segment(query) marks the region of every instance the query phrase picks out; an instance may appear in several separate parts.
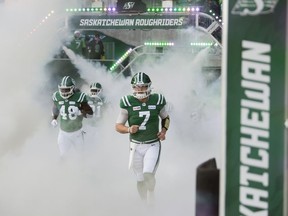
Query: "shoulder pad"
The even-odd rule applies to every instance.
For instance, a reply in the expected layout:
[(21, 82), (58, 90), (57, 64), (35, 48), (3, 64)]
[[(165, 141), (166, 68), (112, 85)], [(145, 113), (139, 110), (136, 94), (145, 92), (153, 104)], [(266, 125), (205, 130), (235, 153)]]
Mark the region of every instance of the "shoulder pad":
[(87, 100), (88, 102), (87, 97), (85, 93), (80, 91), (76, 91), (78, 92), (74, 92), (74, 94), (68, 99), (74, 101), (78, 103), (87, 102)]
[(156, 105), (165, 105), (166, 104), (166, 100), (164, 96), (164, 95), (157, 93), (153, 94), (152, 97), (154, 97), (157, 102)]
[(127, 96), (123, 96), (120, 101), (120, 107), (123, 108), (132, 106), (131, 101), (130, 102), (131, 96), (129, 95), (125, 95)]
[(87, 98), (85, 93), (83, 92), (78, 91), (74, 93), (76, 94), (78, 99), (77, 98), (77, 102), (82, 103), (83, 102), (87, 102)]

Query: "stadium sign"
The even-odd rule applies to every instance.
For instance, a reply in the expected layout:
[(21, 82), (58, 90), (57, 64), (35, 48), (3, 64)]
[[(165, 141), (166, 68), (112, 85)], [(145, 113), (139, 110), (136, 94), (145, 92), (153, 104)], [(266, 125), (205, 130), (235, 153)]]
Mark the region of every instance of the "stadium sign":
[(284, 216), (284, 204), (285, 150), (285, 130), (284, 126), (285, 112), (285, 71), (288, 63), (286, 54), (287, 22), (287, 0), (271, 1), (248, 1), (241, 6), (241, 1), (231, 0), (226, 2), (228, 11), (226, 38), (224, 46), (226, 71), (224, 71), (226, 79), (225, 87), (226, 91), (226, 116), (225, 141), (226, 153), (225, 172), (223, 189), (222, 210), (227, 216), (235, 215), (248, 216)]
[(273, 13), (274, 11), (274, 9), (278, 2), (278, 0), (256, 0), (258, 1), (252, 0), (246, 0), (245, 2), (242, 0), (237, 0), (231, 12), (233, 13), (231, 14), (238, 14), (244, 16), (248, 15), (252, 16), (256, 16), (260, 14), (264, 14)]
[(75, 15), (70, 17), (68, 22), (69, 28), (74, 29), (152, 29), (156, 28), (161, 29), (170, 28), (168, 29), (180, 28), (184, 28), (188, 26), (190, 22), (191, 16), (183, 15), (175, 15), (171, 16), (163, 15), (160, 16), (150, 15), (105, 15), (101, 16), (85, 15)]

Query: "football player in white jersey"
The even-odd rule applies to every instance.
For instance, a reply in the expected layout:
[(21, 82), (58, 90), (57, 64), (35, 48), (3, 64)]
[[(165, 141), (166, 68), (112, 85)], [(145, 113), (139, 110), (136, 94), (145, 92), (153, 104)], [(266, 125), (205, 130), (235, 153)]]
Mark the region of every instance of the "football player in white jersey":
[(103, 114), (103, 110), (105, 102), (105, 98), (102, 93), (103, 92), (102, 85), (98, 82), (93, 82), (95, 83), (91, 83), (89, 92), (87, 96), (88, 103), (92, 109), (93, 111), (93, 117), (97, 119), (97, 118), (101, 118)]

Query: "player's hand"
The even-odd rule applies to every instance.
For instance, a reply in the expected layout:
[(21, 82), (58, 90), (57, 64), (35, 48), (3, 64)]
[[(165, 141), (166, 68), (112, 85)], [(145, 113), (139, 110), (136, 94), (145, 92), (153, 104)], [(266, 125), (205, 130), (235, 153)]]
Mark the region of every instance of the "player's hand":
[(53, 119), (51, 122), (51, 124), (54, 128), (57, 127), (58, 123), (56, 119)]
[(131, 126), (130, 127), (129, 132), (131, 133), (129, 134), (133, 134), (137, 132), (138, 132), (139, 128), (139, 126), (137, 125), (133, 125)]
[(160, 141), (162, 141), (166, 139), (166, 129), (162, 129), (157, 135)]

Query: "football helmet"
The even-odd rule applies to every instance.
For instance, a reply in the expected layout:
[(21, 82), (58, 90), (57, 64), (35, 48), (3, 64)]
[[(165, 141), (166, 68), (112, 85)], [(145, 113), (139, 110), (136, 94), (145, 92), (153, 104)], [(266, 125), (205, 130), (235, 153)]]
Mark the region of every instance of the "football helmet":
[(74, 32), (74, 37), (76, 38), (80, 38), (81, 36), (81, 32), (77, 30)]
[(59, 92), (62, 98), (66, 99), (70, 97), (74, 94), (75, 84), (75, 83), (74, 79), (69, 76), (64, 76), (61, 81), (60, 85), (58, 85)]
[(94, 82), (96, 83), (92, 83), (90, 86), (90, 97), (97, 98), (95, 97), (100, 96), (100, 94), (102, 91), (102, 86), (101, 84), (97, 82), (98, 83)]
[(142, 72), (138, 72), (132, 77), (131, 82), (133, 92), (133, 96), (138, 99), (143, 99), (147, 97), (151, 94), (151, 85), (152, 83), (149, 76), (146, 74)]

